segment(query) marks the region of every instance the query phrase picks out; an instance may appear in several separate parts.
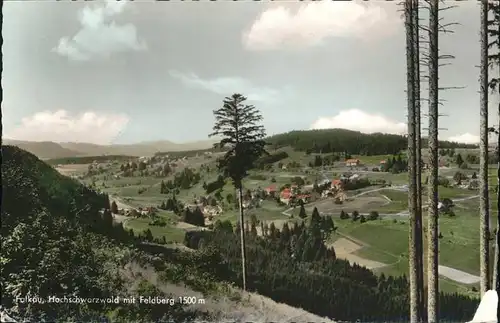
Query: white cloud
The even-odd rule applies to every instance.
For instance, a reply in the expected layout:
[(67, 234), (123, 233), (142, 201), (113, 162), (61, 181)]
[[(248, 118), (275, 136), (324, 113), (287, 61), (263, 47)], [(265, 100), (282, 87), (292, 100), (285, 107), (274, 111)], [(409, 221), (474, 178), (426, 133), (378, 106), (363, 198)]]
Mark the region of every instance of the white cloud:
[(465, 133), (463, 134), (449, 137), (448, 139), (449, 141), (462, 143), (469, 144), (475, 144), (479, 143), (480, 139), (480, 137), (479, 136), (468, 133)]
[(21, 124), (10, 131), (6, 131), (5, 136), (12, 139), (34, 141), (76, 142), (84, 142), (100, 144), (107, 144), (112, 143), (125, 128), (128, 123), (129, 119), (126, 115), (120, 114), (106, 114), (88, 111), (79, 115), (70, 115), (66, 110), (60, 110), (56, 111), (50, 111), (38, 112), (31, 116), (22, 119)]
[(243, 35), (243, 43), (248, 50), (271, 50), (287, 48), (300, 48), (322, 44), (328, 37), (354, 37), (368, 41), (394, 33), (399, 28), (403, 28), (396, 4), (388, 6), (390, 10), (386, 10), (379, 4), (344, 1), (319, 1), (301, 4), (298, 10), (294, 12), (283, 5), (270, 7), (262, 13), (249, 29)]
[(172, 77), (178, 79), (187, 86), (195, 88), (207, 90), (224, 96), (229, 96), (235, 93), (240, 93), (246, 96), (249, 100), (258, 101), (272, 101), (282, 97), (283, 91), (265, 87), (258, 87), (254, 85), (249, 81), (243, 78), (237, 77), (222, 77), (211, 79), (203, 79), (193, 73), (187, 74), (172, 70), (168, 72)]
[(82, 28), (72, 37), (62, 37), (53, 51), (72, 60), (82, 61), (97, 57), (109, 57), (112, 53), (128, 51), (136, 51), (148, 49), (146, 44), (138, 40), (136, 28), (133, 24), (118, 25), (112, 18), (123, 12), (128, 2), (122, 1), (107, 0), (104, 4), (99, 5), (91, 4), (83, 8), (80, 12), (79, 20)]
[(377, 132), (397, 134), (405, 134), (407, 129), (406, 123), (392, 120), (381, 115), (367, 113), (357, 109), (352, 109), (339, 112), (336, 116), (330, 117), (322, 117), (318, 119), (311, 125), (311, 129), (317, 129), (340, 128), (358, 131), (365, 133), (372, 133)]

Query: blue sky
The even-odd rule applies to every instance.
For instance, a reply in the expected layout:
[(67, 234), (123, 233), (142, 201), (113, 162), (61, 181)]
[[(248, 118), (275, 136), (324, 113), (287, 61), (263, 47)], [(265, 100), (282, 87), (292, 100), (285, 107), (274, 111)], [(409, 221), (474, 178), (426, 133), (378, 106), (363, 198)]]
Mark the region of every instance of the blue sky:
[[(4, 137), (25, 140), (79, 141), (98, 143), (126, 143), (155, 140), (182, 142), (207, 139), (213, 124), (212, 111), (220, 106), (224, 97), (240, 91), (262, 112), (268, 134), (300, 129), (339, 127), (368, 132), (378, 131), (396, 133), (404, 132), (406, 119), (405, 74), (405, 41), (400, 9), (395, 2), (237, 2), (87, 2), (9, 1), (4, 4), (4, 101), (2, 105)], [(441, 51), (457, 56), (452, 65), (441, 70), (441, 86), (466, 86), (461, 90), (442, 92), (442, 98), (447, 100), (440, 111), (448, 116), (441, 118), (442, 138), (469, 142), (476, 140), (479, 132), (478, 81), (479, 48), (478, 43), (479, 12), (476, 2), (470, 1), (444, 13), (446, 21), (459, 22), (455, 33), (441, 36)], [(491, 124), (497, 123), (495, 111), (498, 98), (491, 95)]]

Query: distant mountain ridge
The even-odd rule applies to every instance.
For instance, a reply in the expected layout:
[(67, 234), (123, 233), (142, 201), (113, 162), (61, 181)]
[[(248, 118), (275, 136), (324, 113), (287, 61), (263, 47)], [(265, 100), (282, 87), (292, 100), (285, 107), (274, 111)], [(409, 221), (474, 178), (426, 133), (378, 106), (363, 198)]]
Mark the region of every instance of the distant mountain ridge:
[(216, 140), (197, 141), (185, 143), (175, 143), (167, 140), (161, 141), (155, 141), (130, 144), (99, 145), (90, 143), (72, 142), (63, 142), (59, 143), (48, 141), (27, 141), (7, 139), (3, 139), (2, 145), (13, 145), (32, 153), (42, 159), (47, 159), (73, 157), (86, 156), (115, 155), (143, 156), (152, 155), (158, 152), (175, 151), (182, 151), (204, 149), (212, 147)]
[[(142, 156), (154, 155), (159, 152), (172, 152), (210, 149), (218, 139), (196, 141), (185, 143), (177, 143), (166, 140), (141, 142), (130, 144), (122, 144), (102, 145), (79, 142), (62, 142), (58, 143), (48, 141), (40, 142), (3, 139), (3, 145), (13, 145), (30, 152), (42, 159), (51, 159), (73, 157), (113, 155)], [(290, 146), (299, 150), (309, 149), (314, 146), (325, 145), (324, 152), (333, 147), (335, 151), (346, 151), (358, 146), (363, 142), (367, 149), (372, 151), (376, 145), (381, 149), (375, 149), (372, 154), (379, 150), (388, 150), (381, 146), (394, 146), (394, 153), (406, 148), (407, 140), (404, 136), (391, 134), (377, 133), (368, 134), (353, 130), (334, 128), (336, 129), (306, 130), (295, 130), (269, 136), (265, 140), (275, 145)], [(438, 148), (478, 148), (477, 144), (463, 144), (440, 140)], [(427, 148), (427, 138), (422, 137), (422, 146)]]
[(16, 146), (33, 154), (37, 156), (42, 159), (53, 158), (61, 158), (73, 156), (79, 156), (83, 153), (66, 147), (62, 147), (60, 144), (48, 141), (37, 142), (16, 140), (7, 139), (3, 139), (2, 142), (3, 145), (9, 145)]

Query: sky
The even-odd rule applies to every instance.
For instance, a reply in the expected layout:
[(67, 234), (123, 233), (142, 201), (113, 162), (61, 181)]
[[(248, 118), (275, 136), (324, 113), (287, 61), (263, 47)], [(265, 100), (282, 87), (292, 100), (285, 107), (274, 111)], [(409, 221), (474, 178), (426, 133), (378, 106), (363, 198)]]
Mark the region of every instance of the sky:
[[(213, 111), (221, 106), (224, 97), (240, 92), (263, 113), (265, 130), (270, 135), (298, 129), (343, 128), (367, 132), (404, 133), (406, 128), (406, 69), (404, 25), (397, 2), (299, 2), (285, 1), (263, 2), (202, 1), (198, 2), (103, 1), (81, 2), (9, 1), (4, 3), (3, 49), (4, 61), (2, 106), (4, 137), (10, 139), (65, 142), (69, 141), (108, 144), (168, 140), (180, 143), (207, 139), (214, 122)], [(479, 7), (475, 1), (466, 1), (443, 13), (444, 22), (457, 22), (453, 33), (440, 34), (440, 53), (456, 55), (451, 66), (440, 67), (440, 86), (459, 86), (464, 88), (439, 93), (444, 101), (440, 109), (440, 138), (464, 142), (477, 142), (479, 132), (479, 34)], [(496, 124), (498, 97), (490, 96), (490, 124)], [(427, 88), (424, 81), (422, 96), (427, 97)], [(424, 116), (423, 129), (428, 124)], [(428, 111), (425, 102), (421, 109)]]

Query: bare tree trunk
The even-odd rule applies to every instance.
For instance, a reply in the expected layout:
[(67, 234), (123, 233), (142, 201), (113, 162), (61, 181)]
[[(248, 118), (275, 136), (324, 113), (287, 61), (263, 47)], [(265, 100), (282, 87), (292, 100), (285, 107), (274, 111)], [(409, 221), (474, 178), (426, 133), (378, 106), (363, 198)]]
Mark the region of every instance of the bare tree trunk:
[(487, 0), (481, 0), (481, 13), (480, 17), (481, 21), (480, 33), (481, 41), (480, 72), (480, 171), (480, 229), (480, 284), (481, 296), (490, 289), (489, 258), (489, 203), (488, 180), (488, 32), (488, 4)]
[(414, 48), (413, 58), (414, 62), (414, 87), (415, 117), (415, 131), (416, 143), (415, 148), (416, 154), (415, 158), (416, 162), (416, 208), (415, 221), (416, 239), (415, 243), (416, 247), (417, 267), (417, 283), (419, 322), (424, 322), (424, 299), (423, 254), (423, 239), (422, 202), (422, 187), (421, 182), (422, 178), (421, 173), (422, 169), (421, 146), (421, 112), (420, 89), (420, 52), (419, 48), (420, 44), (419, 37), (419, 0), (414, 0), (413, 9), (413, 16)]
[[(497, 212), (496, 223), (495, 247), (494, 260), (494, 267), (493, 280), (492, 287), (498, 292), (496, 293), (500, 292), (500, 237), (500, 212)], [(497, 210), (500, 210), (500, 104), (499, 102), (497, 113), (498, 126), (496, 155), (497, 161)], [(498, 86), (499, 92), (500, 95), (500, 86)]]
[(416, 220), (416, 210), (417, 206), (416, 189), (416, 154), (415, 103), (414, 89), (415, 85), (414, 37), (415, 35), (413, 21), (414, 4), (413, 0), (405, 0), (405, 7), (406, 45), (407, 71), (407, 92), (408, 138), (408, 180), (409, 184), (408, 205), (410, 217), (409, 252), (409, 270), (410, 292), (410, 322), (416, 323), (420, 320), (419, 313), (418, 276), (418, 257), (417, 250), (418, 230)]
[[(496, 293), (500, 295), (500, 240), (500, 101), (498, 104), (498, 127), (497, 148), (496, 152), (497, 158), (497, 210), (499, 210), (497, 213), (497, 228), (495, 236), (495, 261), (493, 269), (494, 272), (493, 277), (493, 283), (492, 287), (498, 292)], [(500, 317), (500, 305), (497, 308), (497, 317)], [(500, 93), (500, 85), (498, 85), (499, 95)], [(499, 29), (500, 29), (500, 24), (498, 25)]]
[(245, 233), (244, 220), (243, 199), (243, 189), (240, 184), (240, 186), (238, 189), (239, 197), (239, 201), (240, 223), (240, 233), (241, 245), (242, 267), (242, 278), (243, 290), (247, 291), (246, 290), (246, 276), (247, 278), (246, 271), (246, 252)]
[(429, 136), (428, 140), (429, 148), (429, 159), (430, 169), (428, 185), (428, 234), (428, 266), (427, 275), (428, 281), (427, 285), (428, 289), (427, 322), (433, 323), (438, 321), (438, 302), (439, 292), (438, 269), (439, 228), (438, 217), (438, 89), (438, 84), (439, 76), (438, 72), (439, 46), (438, 42), (439, 0), (430, 0), (429, 23), (429, 128)]
[[(500, 296), (500, 212), (497, 212), (496, 223), (496, 237), (495, 241), (494, 268), (492, 288), (496, 290)], [(500, 103), (499, 101), (497, 112), (497, 146), (496, 150), (497, 166), (497, 210), (500, 210)], [(496, 55), (500, 55), (500, 20), (497, 11), (500, 7), (500, 3), (490, 4), (489, 9), (493, 9), (493, 16), (492, 21), (497, 28), (496, 41)], [(496, 90), (498, 90), (498, 98), (500, 101), (500, 84), (496, 84)], [(497, 317), (500, 317), (500, 305), (497, 309)], [(500, 65), (500, 61), (492, 61), (498, 65)], [(497, 80), (500, 80), (500, 75), (497, 74)]]

